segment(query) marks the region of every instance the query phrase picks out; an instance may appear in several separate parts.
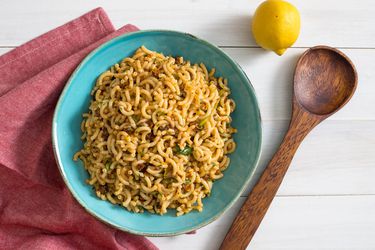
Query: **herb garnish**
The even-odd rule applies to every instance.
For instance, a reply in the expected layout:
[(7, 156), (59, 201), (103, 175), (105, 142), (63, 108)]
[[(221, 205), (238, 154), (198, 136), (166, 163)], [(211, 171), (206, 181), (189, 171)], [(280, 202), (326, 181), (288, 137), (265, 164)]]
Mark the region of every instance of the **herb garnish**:
[(182, 149), (177, 145), (176, 144), (175, 151), (176, 153), (188, 156), (189, 155), (192, 153), (193, 149), (189, 146), (184, 146), (186, 147)]

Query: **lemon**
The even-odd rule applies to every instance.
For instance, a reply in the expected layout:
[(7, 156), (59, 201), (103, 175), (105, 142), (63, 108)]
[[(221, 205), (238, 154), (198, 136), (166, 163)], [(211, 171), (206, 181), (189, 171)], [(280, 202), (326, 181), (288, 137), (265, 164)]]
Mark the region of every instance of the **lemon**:
[(258, 44), (265, 49), (274, 51), (276, 54), (281, 55), (291, 46), (292, 46), (297, 39), (300, 31), (300, 16), (298, 10), (291, 4), (282, 0), (267, 0), (258, 6), (253, 17), (252, 28), (253, 36)]

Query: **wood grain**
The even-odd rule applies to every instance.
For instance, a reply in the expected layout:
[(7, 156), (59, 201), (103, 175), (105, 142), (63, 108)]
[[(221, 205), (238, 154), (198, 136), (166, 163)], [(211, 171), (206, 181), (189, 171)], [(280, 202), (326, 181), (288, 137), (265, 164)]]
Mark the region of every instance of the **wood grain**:
[[(375, 144), (375, 121), (357, 121), (331, 120), (327, 119), (324, 123), (322, 123), (306, 137), (295, 155), (281, 186), (277, 194), (283, 196), (299, 196), (304, 195), (308, 196), (363, 195), (375, 194), (375, 185), (373, 185), (375, 177), (375, 159), (374, 148), (370, 146)], [(262, 156), (255, 177), (242, 195), (246, 198), (248, 195), (280, 144), (288, 128), (288, 121), (284, 120), (274, 121), (265, 121), (263, 124), (263, 145)]]
[[(258, 230), (247, 249), (252, 250), (315, 250), (319, 249), (330, 250), (370, 250), (375, 249), (375, 218), (373, 210), (375, 206), (375, 195), (363, 195), (359, 196), (276, 196)], [(173, 237), (148, 238), (163, 250), (187, 249), (192, 250), (215, 250), (219, 249), (221, 242), (235, 217), (246, 198), (242, 196), (230, 210), (216, 221), (202, 228), (193, 235), (184, 235)]]
[[(361, 77), (361, 81), (356, 93), (348, 105), (334, 116), (321, 125), (307, 137), (295, 156), (291, 165), (278, 192), (281, 195), (309, 195), (330, 195), (375, 194), (375, 186), (373, 182), (375, 178), (375, 155), (370, 145), (375, 144), (375, 109), (371, 109), (366, 112), (361, 106), (370, 107), (375, 99), (375, 86), (371, 83), (375, 76), (371, 70), (375, 65), (375, 51), (355, 49), (357, 50), (344, 50), (358, 66), (358, 70)], [(241, 64), (243, 68), (251, 78), (261, 104), (263, 119), (263, 146), (261, 159), (255, 177), (243, 193), (243, 197), (247, 197), (250, 191), (277, 149), (288, 127), (289, 120), (285, 117), (290, 116), (291, 105), (287, 102), (291, 95), (289, 70), (282, 71), (278, 70), (285, 65), (295, 65), (294, 57), (302, 53), (303, 49), (292, 49), (275, 63), (269, 65), (268, 61), (273, 60), (274, 55), (270, 53), (264, 54), (260, 49), (242, 48), (232, 48), (224, 50)], [(7, 52), (11, 48), (0, 48), (0, 54)], [(269, 68), (269, 72), (263, 72), (262, 68)], [(319, 158), (314, 152), (319, 152)], [(257, 63), (253, 62), (255, 57)]]
[[(341, 51), (324, 46), (316, 46), (306, 51), (301, 57), (297, 64), (294, 80), (294, 95), (298, 103), (306, 110), (310, 113), (323, 116), (327, 115), (331, 115), (337, 111), (348, 102), (356, 89), (357, 83), (357, 72), (352, 62)], [(297, 103), (295, 102), (294, 108)]]
[[(255, 48), (225, 48), (224, 51), (240, 64), (250, 79), (256, 91), (261, 111), (263, 121), (270, 121), (289, 120), (291, 115), (291, 110), (290, 99), (292, 98), (293, 80), (293, 71), (299, 56), (307, 49), (291, 48), (281, 58), (273, 53), (269, 53), (261, 49)], [(375, 67), (375, 50), (361, 49), (346, 49), (341, 50), (348, 55), (356, 65), (360, 79), (356, 94), (349, 103), (338, 113), (327, 119), (334, 120), (375, 120), (375, 108), (370, 108), (375, 106), (375, 73), (374, 69)], [(9, 50), (9, 48), (0, 49), (0, 54)], [(280, 140), (275, 143), (280, 143)]]
[(273, 157), (250, 194), (233, 223), (232, 226), (224, 239), (220, 249), (223, 250), (242, 249), (246, 249), (246, 248), (259, 226), (271, 203), (284, 177), (296, 151), (302, 141), (305, 137), (321, 120), (318, 116), (312, 116), (307, 112), (302, 109), (298, 108), (294, 113), (288, 130), (279, 148)]
[[(255, 88), (260, 104), (261, 112), (263, 120), (289, 120), (291, 116), (291, 109), (290, 100), (292, 99), (293, 85), (293, 74), (297, 61), (300, 56), (306, 49), (296, 49), (298, 48), (289, 49), (281, 58), (273, 53), (268, 53), (261, 49), (237, 48), (226, 48), (225, 51), (238, 62), (245, 71)], [(375, 50), (365, 49), (342, 49), (342, 51), (351, 58), (357, 69), (359, 78), (359, 83), (357, 87), (356, 93), (348, 104), (340, 112), (327, 119), (334, 120), (375, 120), (375, 108), (370, 108), (375, 106), (375, 70)]]
[(259, 226), (269, 207), (284, 177), (296, 151), (300, 144), (308, 133), (317, 125), (329, 116), (333, 114), (346, 104), (354, 93), (357, 85), (357, 75), (355, 67), (352, 63), (341, 51), (325, 46), (316, 46), (308, 50), (302, 55), (297, 63), (294, 79), (294, 90), (292, 118), (287, 132), (279, 148), (261, 176), (258, 182), (252, 190), (233, 223), (220, 248), (221, 250), (246, 249)]
[[(96, 7), (101, 6), (107, 11), (114, 24), (118, 27), (130, 22), (138, 26), (142, 29), (170, 29), (190, 32), (218, 45), (227, 46), (257, 46), (250, 33), (250, 22), (252, 14), (256, 8), (263, 0), (182, 0), (178, 1), (170, 0), (151, 1), (147, 0), (129, 1), (116, 0), (108, 1), (102, 0), (82, 1), (74, 0), (59, 1), (39, 0), (18, 2), (20, 1), (2, 0), (0, 4), (0, 12), (2, 20), (7, 20), (0, 22), (0, 45), (18, 45), (46, 31), (80, 15)], [(375, 22), (375, 1), (369, 0), (362, 0), (359, 5), (357, 0), (330, 0), (316, 0), (312, 1), (300, 0), (288, 0), (300, 10), (302, 26), (300, 35), (295, 45), (297, 47), (310, 47), (322, 43), (338, 47), (375, 47), (375, 30), (372, 26)]]
[[(299, 8), (302, 18), (302, 32), (295, 46), (304, 47), (322, 43), (348, 49), (342, 49), (356, 64), (360, 79), (356, 95), (344, 109), (330, 118), (309, 134), (301, 145), (267, 214), (252, 241), (250, 249), (255, 250), (286, 249), (290, 250), (313, 249), (375, 249), (375, 195), (373, 181), (375, 177), (375, 155), (373, 151), (375, 140), (375, 59), (375, 30), (373, 26), (375, 19), (375, 1), (363, 0), (359, 5), (357, 0), (317, 0), (313, 1), (289, 0)], [(258, 176), (274, 152), (288, 126), (288, 122), (291, 112), (289, 101), (291, 97), (293, 70), (298, 57), (305, 49), (301, 48), (291, 48), (281, 58), (257, 48), (246, 48), (242, 46), (256, 46), (248, 32), (251, 13), (262, 0), (250, 1), (246, 0), (232, 1), (227, 0), (135, 1), (94, 1), (69, 0), (57, 2), (38, 0), (27, 2), (5, 0), (0, 2), (0, 13), (2, 17), (0, 24), (0, 46), (17, 46), (36, 36), (68, 21), (98, 6), (104, 7), (117, 28), (130, 21), (143, 29), (158, 28), (184, 30), (195, 34), (221, 46), (226, 46), (225, 51), (239, 63), (246, 72), (255, 87), (262, 113), (264, 132), (264, 146)], [(194, 235), (183, 235), (175, 237), (150, 238), (161, 250), (177, 249), (214, 250), (218, 248), (230, 225), (246, 198), (242, 196), (233, 207), (218, 220), (201, 229)], [(0, 54), (10, 49), (0, 48)], [(249, 194), (249, 188), (243, 195)]]

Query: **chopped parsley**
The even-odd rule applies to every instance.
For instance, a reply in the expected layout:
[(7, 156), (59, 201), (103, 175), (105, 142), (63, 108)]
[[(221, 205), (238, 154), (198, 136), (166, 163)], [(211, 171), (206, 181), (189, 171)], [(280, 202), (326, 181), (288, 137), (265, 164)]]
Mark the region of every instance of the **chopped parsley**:
[(177, 145), (176, 144), (175, 151), (176, 153), (188, 156), (189, 155), (191, 154), (193, 150), (192, 147), (188, 146), (184, 146), (186, 147), (182, 149)]

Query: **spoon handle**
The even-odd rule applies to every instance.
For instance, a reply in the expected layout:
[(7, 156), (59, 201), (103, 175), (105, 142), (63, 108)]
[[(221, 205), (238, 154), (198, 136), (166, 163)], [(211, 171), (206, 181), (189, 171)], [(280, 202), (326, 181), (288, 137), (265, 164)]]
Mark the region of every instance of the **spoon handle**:
[(223, 242), (220, 248), (222, 250), (246, 249), (247, 246), (255, 233), (272, 201), (282, 181), (287, 170), (298, 147), (304, 138), (313, 127), (320, 122), (318, 119), (312, 119), (305, 114), (302, 110), (297, 110), (293, 116), (290, 126), (279, 148), (264, 171), (258, 182), (254, 187), (248, 197), (234, 221)]

